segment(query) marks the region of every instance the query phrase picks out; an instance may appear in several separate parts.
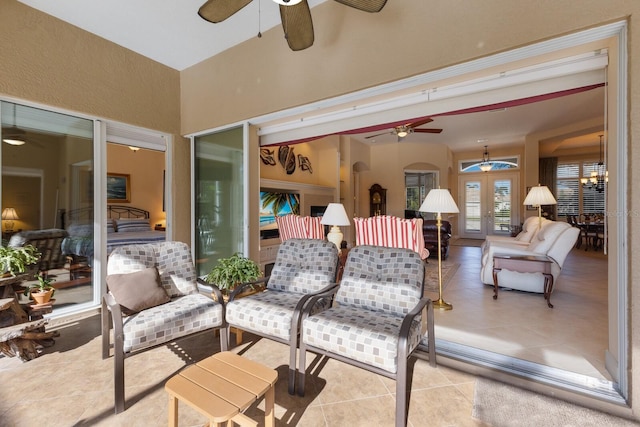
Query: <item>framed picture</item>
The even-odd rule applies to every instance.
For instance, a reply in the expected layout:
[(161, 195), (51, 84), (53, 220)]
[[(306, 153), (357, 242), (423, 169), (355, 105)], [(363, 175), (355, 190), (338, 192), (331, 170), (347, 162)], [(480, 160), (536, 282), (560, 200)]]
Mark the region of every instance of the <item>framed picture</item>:
[(130, 190), (130, 174), (107, 173), (107, 203), (129, 203), (131, 199)]
[[(533, 211), (537, 210), (537, 206), (531, 205), (526, 205), (526, 210), (529, 211)], [(532, 187), (526, 187), (526, 194), (528, 195)]]

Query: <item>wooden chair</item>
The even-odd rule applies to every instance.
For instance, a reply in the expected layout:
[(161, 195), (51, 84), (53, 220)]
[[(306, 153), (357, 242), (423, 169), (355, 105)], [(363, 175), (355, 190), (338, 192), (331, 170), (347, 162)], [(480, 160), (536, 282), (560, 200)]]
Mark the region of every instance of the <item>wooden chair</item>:
[[(410, 386), (415, 358), (414, 353), (426, 331), (429, 342), (428, 349), (430, 365), (436, 367), (433, 305), (430, 299), (423, 297), (424, 283), (424, 264), (416, 252), (409, 249), (374, 246), (357, 246), (350, 250), (340, 286), (312, 298), (303, 312), (301, 325), (297, 393), (303, 397), (305, 387), (306, 351), (318, 353), (396, 380), (396, 426), (405, 426), (407, 422)], [(312, 308), (315, 302), (333, 295), (335, 299), (333, 306), (325, 311), (314, 313)]]
[[(110, 349), (110, 328), (113, 327), (115, 413), (125, 411), (124, 359), (143, 350), (170, 342), (187, 335), (211, 329), (221, 329), (225, 326), (224, 309), (222, 295), (218, 288), (198, 280), (189, 247), (185, 243), (168, 241), (149, 244), (140, 244), (117, 247), (110, 255), (107, 266), (107, 284), (110, 291), (103, 296), (102, 311), (102, 345), (103, 359), (109, 358)], [(222, 330), (220, 334), (221, 351), (227, 350), (227, 334)], [(217, 301), (211, 297), (212, 293), (216, 295)]]

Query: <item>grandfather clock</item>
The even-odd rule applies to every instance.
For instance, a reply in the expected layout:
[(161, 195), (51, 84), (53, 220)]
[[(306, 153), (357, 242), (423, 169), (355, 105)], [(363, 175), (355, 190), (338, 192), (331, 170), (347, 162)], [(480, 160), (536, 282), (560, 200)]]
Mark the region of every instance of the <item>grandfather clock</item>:
[(369, 190), (370, 194), (370, 216), (386, 215), (386, 189), (382, 188), (379, 184), (373, 184)]

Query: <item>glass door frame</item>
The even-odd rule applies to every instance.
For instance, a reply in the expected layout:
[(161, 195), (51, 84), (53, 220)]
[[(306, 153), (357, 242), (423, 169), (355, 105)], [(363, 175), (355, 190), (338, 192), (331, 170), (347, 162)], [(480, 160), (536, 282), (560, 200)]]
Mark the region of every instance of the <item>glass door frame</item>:
[[(511, 225), (519, 224), (521, 220), (520, 209), (518, 205), (519, 197), (519, 171), (507, 172), (486, 172), (474, 174), (464, 174), (459, 176), (460, 214), (460, 218), (458, 234), (462, 238), (483, 239), (488, 235), (510, 235), (510, 229), (500, 230), (495, 230), (491, 225), (495, 223), (495, 210), (492, 203), (493, 197), (493, 190), (495, 187), (495, 182), (501, 180), (511, 180), (511, 212), (510, 221)], [(480, 182), (480, 230), (477, 232), (468, 232), (465, 225), (467, 220), (466, 209), (466, 182)]]
[(248, 122), (243, 122), (205, 130), (194, 134), (187, 135), (190, 139), (191, 159), (190, 157), (191, 167), (191, 240), (192, 256), (195, 261), (196, 257), (197, 237), (197, 219), (195, 215), (197, 211), (197, 195), (195, 190), (197, 186), (195, 171), (196, 171), (196, 138), (202, 136), (218, 133), (238, 128), (242, 128), (242, 144), (243, 148), (242, 159), (243, 176), (242, 177), (242, 185), (244, 189), (243, 196), (242, 229), (242, 254), (249, 258), (251, 254), (249, 228), (249, 211), (251, 207), (250, 200), (251, 191), (250, 190), (250, 155), (249, 126)]

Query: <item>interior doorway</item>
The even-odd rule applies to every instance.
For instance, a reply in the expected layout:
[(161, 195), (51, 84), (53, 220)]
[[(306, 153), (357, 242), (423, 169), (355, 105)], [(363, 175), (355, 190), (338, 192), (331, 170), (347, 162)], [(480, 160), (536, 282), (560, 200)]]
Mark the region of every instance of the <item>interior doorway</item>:
[(519, 224), (519, 207), (514, 204), (519, 200), (518, 172), (505, 173), (495, 174), (484, 173), (471, 176), (461, 176), (459, 192), (462, 201), (460, 211), (459, 235), (464, 238), (483, 239), (488, 235), (510, 235), (513, 226)]

